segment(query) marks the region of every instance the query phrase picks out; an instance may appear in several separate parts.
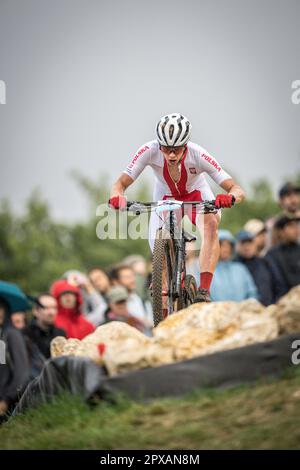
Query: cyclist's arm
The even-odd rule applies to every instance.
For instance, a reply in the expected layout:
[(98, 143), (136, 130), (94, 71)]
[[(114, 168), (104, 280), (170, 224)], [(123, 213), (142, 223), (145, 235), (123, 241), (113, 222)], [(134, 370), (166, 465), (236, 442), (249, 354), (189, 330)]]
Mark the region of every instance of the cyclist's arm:
[(239, 203), (243, 201), (245, 197), (245, 193), (241, 187), (231, 178), (229, 178), (220, 183), (220, 186), (229, 194), (233, 195), (235, 198), (235, 203)]
[(150, 148), (147, 143), (138, 149), (132, 160), (124, 171), (118, 179), (114, 184), (111, 191), (111, 197), (119, 196), (123, 195), (125, 191), (138, 177), (149, 163), (150, 159)]
[(245, 194), (241, 187), (236, 183), (233, 179), (221, 166), (215, 158), (204, 149), (199, 146), (197, 148), (199, 157), (197, 161), (199, 166), (200, 172), (205, 171), (214, 181), (216, 183), (225, 190), (228, 194), (232, 194), (234, 196), (237, 203), (241, 202), (245, 198)]
[(125, 191), (134, 181), (130, 176), (125, 173), (122, 173), (121, 175), (113, 185), (111, 191), (110, 198), (123, 195)]

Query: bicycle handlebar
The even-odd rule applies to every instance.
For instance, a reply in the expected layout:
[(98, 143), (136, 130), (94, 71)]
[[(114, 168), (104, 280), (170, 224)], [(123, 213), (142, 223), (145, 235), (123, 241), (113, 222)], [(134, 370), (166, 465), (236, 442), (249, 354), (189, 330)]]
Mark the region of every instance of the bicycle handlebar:
[[(215, 205), (215, 200), (194, 201), (187, 201), (169, 200), (165, 200), (166, 203), (170, 204), (174, 203), (175, 206), (175, 204), (186, 205)], [(148, 207), (155, 207), (159, 205), (157, 201), (148, 202), (134, 201), (127, 201), (127, 208), (129, 208), (134, 204), (143, 206)]]
[[(195, 201), (187, 201), (165, 200), (166, 204), (170, 205), (174, 204), (174, 206), (179, 204), (182, 208), (185, 206), (198, 206), (202, 211), (202, 213), (216, 213), (218, 209), (215, 205), (215, 200)], [(138, 215), (142, 212), (150, 212), (152, 208), (163, 207), (163, 201), (142, 202), (138, 201), (127, 201), (127, 211), (131, 211)]]

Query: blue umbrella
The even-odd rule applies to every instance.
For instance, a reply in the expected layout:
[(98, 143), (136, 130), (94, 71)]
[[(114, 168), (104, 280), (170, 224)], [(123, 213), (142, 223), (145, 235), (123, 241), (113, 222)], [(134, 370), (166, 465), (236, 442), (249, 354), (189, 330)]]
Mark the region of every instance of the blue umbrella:
[(24, 311), (29, 309), (30, 305), (26, 296), (17, 285), (4, 281), (0, 281), (0, 296), (9, 304), (10, 314), (19, 311)]

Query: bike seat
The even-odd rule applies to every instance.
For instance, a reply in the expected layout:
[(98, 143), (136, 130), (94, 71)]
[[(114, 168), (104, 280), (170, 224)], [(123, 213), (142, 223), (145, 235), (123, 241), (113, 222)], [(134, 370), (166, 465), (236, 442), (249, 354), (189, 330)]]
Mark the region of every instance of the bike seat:
[(186, 231), (184, 229), (184, 238), (186, 242), (191, 242), (197, 240), (197, 237), (196, 237), (192, 235)]

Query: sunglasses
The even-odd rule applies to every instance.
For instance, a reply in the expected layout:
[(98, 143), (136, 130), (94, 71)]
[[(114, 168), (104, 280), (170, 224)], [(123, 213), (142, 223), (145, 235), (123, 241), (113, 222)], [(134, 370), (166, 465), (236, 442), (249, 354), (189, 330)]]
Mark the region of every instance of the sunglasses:
[(161, 144), (160, 148), (162, 151), (163, 152), (169, 154), (173, 152), (177, 155), (179, 155), (183, 151), (185, 147), (183, 146), (178, 147), (174, 147), (162, 146)]

